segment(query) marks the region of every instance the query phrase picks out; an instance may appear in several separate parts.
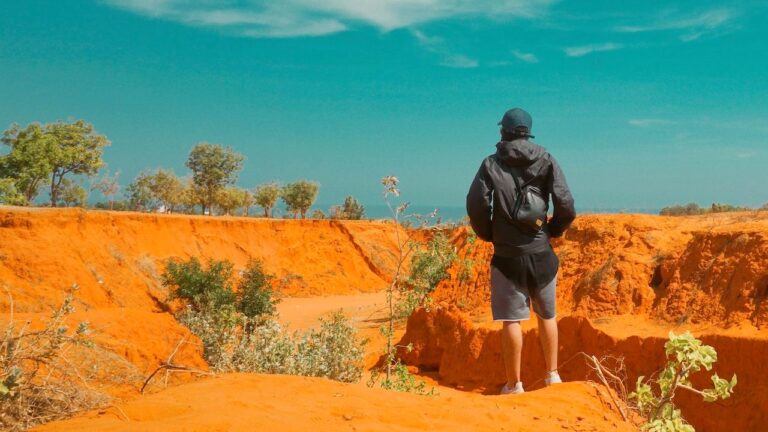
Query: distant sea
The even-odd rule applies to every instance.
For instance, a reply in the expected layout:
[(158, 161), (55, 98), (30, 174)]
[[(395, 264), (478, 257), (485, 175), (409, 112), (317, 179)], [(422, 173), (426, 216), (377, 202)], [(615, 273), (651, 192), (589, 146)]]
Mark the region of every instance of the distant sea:
[[(406, 214), (417, 214), (426, 216), (437, 209), (437, 215), (441, 220), (441, 222), (457, 222), (466, 217), (466, 210), (464, 206), (434, 206), (414, 205), (407, 208)], [(587, 208), (581, 209), (577, 208), (577, 213), (583, 214), (594, 213), (628, 213), (651, 214), (658, 214), (661, 209), (633, 208)], [(371, 206), (365, 205), (365, 215), (366, 219), (380, 219), (391, 218), (391, 214), (388, 208), (384, 205), (373, 205)], [(331, 206), (316, 206), (315, 208), (319, 208), (323, 209)]]

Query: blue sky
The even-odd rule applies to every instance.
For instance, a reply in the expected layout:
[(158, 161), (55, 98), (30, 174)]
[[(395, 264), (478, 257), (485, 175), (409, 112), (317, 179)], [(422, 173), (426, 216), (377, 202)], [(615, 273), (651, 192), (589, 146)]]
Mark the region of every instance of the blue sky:
[(248, 157), (238, 184), (249, 187), (268, 180), (312, 179), (321, 183), (320, 204), (338, 203), (349, 193), (370, 205), (380, 202), (380, 177), (391, 174), (399, 176), (405, 197), (417, 205), (462, 206), (467, 188), (482, 158), (493, 152), (499, 134), (496, 123), (505, 110), (518, 105), (533, 114), (535, 138), (561, 162), (580, 209), (651, 209), (691, 201), (759, 205), (768, 201), (768, 9), (765, 2), (645, 2), (520, 0), (474, 1), (448, 0), (286, 0), (279, 2), (252, 0), (78, 0), (58, 1), (5, 1), (0, 19), (0, 126), (85, 118), (113, 142), (104, 155), (111, 171), (120, 170), (125, 185), (143, 168), (167, 167), (185, 175), (184, 161), (191, 146), (201, 140), (231, 146)]

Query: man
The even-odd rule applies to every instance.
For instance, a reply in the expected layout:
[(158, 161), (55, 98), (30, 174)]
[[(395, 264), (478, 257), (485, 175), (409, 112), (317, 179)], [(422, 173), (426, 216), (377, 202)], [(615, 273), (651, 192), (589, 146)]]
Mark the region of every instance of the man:
[[(574, 202), (561, 169), (553, 157), (542, 147), (529, 141), (532, 125), (531, 115), (521, 109), (515, 108), (506, 112), (500, 122), (501, 141), (496, 144), (496, 153), (484, 159), (470, 187), (467, 197), (467, 210), (472, 228), (480, 239), (494, 243), (494, 255), (491, 262), (491, 306), (494, 321), (502, 321), (502, 348), (507, 380), (500, 394), (516, 394), (524, 392), (521, 377), (522, 328), (521, 321), (530, 319), (530, 302), (537, 316), (540, 341), (548, 371), (544, 380), (546, 386), (561, 382), (557, 369), (558, 333), (555, 315), (555, 291), (559, 261), (550, 244), (550, 237), (560, 237), (575, 218)], [(540, 191), (543, 215), (547, 213), (550, 196), (553, 204), (553, 217), (536, 222), (540, 229), (523, 226), (516, 214), (516, 201), (519, 195), (518, 190)]]

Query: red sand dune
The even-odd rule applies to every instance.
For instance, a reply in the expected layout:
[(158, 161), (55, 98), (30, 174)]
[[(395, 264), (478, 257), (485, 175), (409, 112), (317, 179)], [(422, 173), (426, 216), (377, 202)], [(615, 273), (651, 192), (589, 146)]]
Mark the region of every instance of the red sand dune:
[[(8, 208), (0, 206), (0, 284), (12, 293), (17, 319), (40, 318), (61, 301), (67, 286), (78, 283), (76, 320), (90, 320), (102, 351), (129, 365), (134, 376), (145, 376), (164, 360), (182, 338), (188, 339), (176, 361), (197, 368), (206, 368), (196, 339), (165, 310), (166, 292), (158, 281), (164, 261), (172, 256), (228, 259), (241, 269), (250, 257), (263, 259), (267, 270), (277, 274), (279, 289), (288, 297), (281, 307), (283, 318), (298, 327), (311, 326), (323, 312), (342, 306), (368, 335), (375, 334), (380, 293), (392, 271), (395, 258), (393, 225), (379, 222), (300, 221)], [(666, 331), (690, 328), (718, 349), (720, 360), (716, 369), (722, 376), (740, 375), (735, 398), (711, 405), (684, 395), (679, 399), (684, 413), (701, 431), (765, 429), (768, 425), (768, 383), (759, 366), (768, 356), (768, 335), (763, 329), (768, 315), (768, 213), (739, 214), (676, 218), (630, 215), (595, 215), (581, 217), (556, 247), (562, 262), (559, 292), (562, 362), (581, 350), (597, 356), (612, 353), (625, 355), (630, 377), (649, 373), (661, 365)], [(231, 375), (184, 384), (138, 398), (136, 382), (111, 390), (131, 421), (121, 421), (115, 408), (51, 426), (58, 430), (226, 430), (247, 424), (272, 429), (295, 429), (318, 425), (323, 429), (437, 428), (454, 430), (507, 428), (511, 430), (626, 430), (614, 410), (587, 385), (578, 383), (531, 393), (523, 398), (500, 398), (476, 394), (496, 391), (503, 381), (497, 332), (488, 318), (488, 261), (492, 248), (479, 241), (469, 245), (466, 227), (448, 231), (462, 258), (475, 261), (467, 277), (460, 279), (461, 263), (451, 269), (452, 278), (437, 288), (433, 298), (452, 307), (419, 312), (409, 320), (404, 340), (417, 348), (404, 358), (444, 384), (471, 391), (463, 392), (441, 387), (439, 398), (426, 398), (303, 378)], [(529, 389), (535, 389), (542, 369), (534, 328), (526, 331), (525, 374)], [(582, 380), (588, 375), (583, 361), (572, 360), (562, 368), (565, 379)], [(0, 311), (9, 312), (9, 300), (1, 299)], [(369, 349), (374, 356), (382, 340), (376, 340)]]

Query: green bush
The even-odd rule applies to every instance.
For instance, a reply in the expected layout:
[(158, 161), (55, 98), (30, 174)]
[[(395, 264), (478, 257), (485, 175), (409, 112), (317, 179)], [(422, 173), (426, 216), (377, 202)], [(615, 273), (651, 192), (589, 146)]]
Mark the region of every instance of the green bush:
[(290, 333), (279, 324), (272, 284), (275, 276), (265, 273), (261, 261), (252, 260), (243, 272), (235, 292), (232, 281), (232, 264), (227, 261), (210, 261), (205, 269), (195, 257), (186, 262), (170, 261), (163, 276), (163, 283), (171, 290), (170, 297), (184, 300), (187, 307), (177, 315), (178, 320), (201, 339), (206, 359), (212, 369), (224, 372), (243, 372), (289, 374), (322, 377), (347, 382), (358, 381), (361, 375), (365, 341), (357, 340), (355, 329), (341, 311), (321, 320), (320, 328), (303, 333)]
[(257, 260), (251, 260), (242, 275), (238, 286), (237, 299), (237, 310), (249, 318), (253, 318), (264, 315), (271, 315), (276, 312), (276, 304), (280, 301), (274, 297), (272, 286), (274, 280), (274, 276), (265, 272), (263, 268), (263, 264)]
[(730, 397), (737, 382), (735, 373), (730, 381), (720, 378), (716, 373), (711, 377), (713, 388), (700, 390), (693, 387), (689, 377), (702, 369), (709, 371), (717, 360), (717, 353), (713, 347), (704, 344), (687, 332), (679, 336), (671, 332), (664, 348), (669, 362), (654, 380), (647, 380), (642, 376), (636, 381), (636, 390), (629, 395), (630, 399), (635, 401), (637, 409), (646, 421), (641, 430), (655, 432), (694, 432), (694, 428), (684, 420), (679, 409), (675, 409), (674, 400), (677, 389), (683, 389), (698, 394), (707, 402), (712, 402)]
[(297, 345), (296, 358), (296, 373), (300, 375), (324, 377), (344, 382), (358, 382), (362, 375), (362, 367), (361, 363), (364, 355), (364, 347), (365, 341), (361, 342), (356, 338), (356, 331), (349, 321), (341, 311), (337, 311), (326, 318), (322, 318), (319, 330), (311, 330), (302, 337)]
[(714, 203), (708, 208), (703, 208), (695, 203), (689, 203), (685, 205), (675, 205), (662, 208), (659, 215), (668, 216), (678, 216), (697, 215), (715, 213), (735, 212), (752, 210), (747, 207), (736, 206), (729, 204)]
[(205, 357), (212, 369), (222, 372), (243, 372), (296, 375), (322, 377), (344, 382), (357, 382), (361, 376), (365, 341), (358, 340), (356, 330), (341, 312), (336, 312), (328, 318), (323, 318), (319, 329), (313, 329), (303, 333), (290, 333), (279, 324), (275, 316), (251, 319), (241, 314), (232, 314), (196, 311), (189, 308), (181, 314), (178, 319), (202, 340)]
[(206, 269), (195, 256), (185, 262), (181, 262), (177, 260), (170, 260), (167, 264), (165, 271), (162, 276), (162, 282), (170, 291), (170, 299), (180, 299), (186, 302), (196, 311), (227, 309), (235, 306), (236, 296), (232, 286), (233, 264), (227, 261), (210, 260)]
[(428, 304), (430, 295), (441, 281), (449, 278), (448, 269), (457, 258), (456, 250), (444, 233), (436, 233), (423, 250), (418, 250), (412, 255), (409, 275), (401, 287), (402, 293), (397, 305), (397, 316), (402, 317), (407, 317), (417, 308)]

